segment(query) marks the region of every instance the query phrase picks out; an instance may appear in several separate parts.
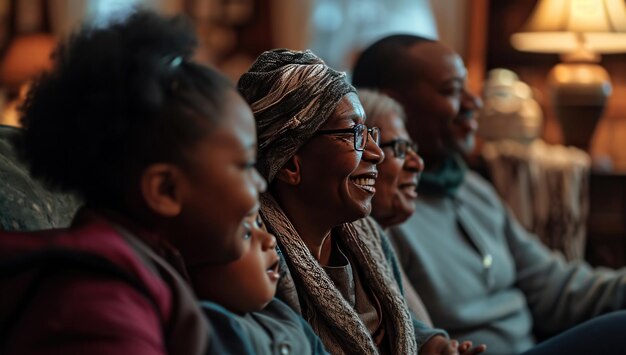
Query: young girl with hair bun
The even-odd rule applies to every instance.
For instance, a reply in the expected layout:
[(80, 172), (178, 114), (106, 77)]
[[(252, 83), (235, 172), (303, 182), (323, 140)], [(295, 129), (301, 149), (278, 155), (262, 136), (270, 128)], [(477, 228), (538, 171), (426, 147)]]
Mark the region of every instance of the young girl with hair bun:
[(245, 251), (245, 236), (239, 228), (241, 221), (258, 202), (258, 194), (265, 189), (265, 182), (255, 169), (256, 141), (255, 125), (251, 111), (229, 82), (216, 72), (189, 59), (197, 41), (189, 24), (180, 18), (165, 19), (141, 10), (124, 21), (105, 28), (84, 28), (56, 50), (54, 68), (34, 85), (23, 108), (23, 133), (15, 143), (33, 175), (57, 190), (77, 193), (85, 202), (70, 228), (29, 233), (0, 233), (0, 353), (9, 354), (60, 353), (118, 354), (202, 354), (209, 348), (218, 353), (220, 342), (201, 313), (186, 277), (185, 266), (230, 262), (240, 257)]

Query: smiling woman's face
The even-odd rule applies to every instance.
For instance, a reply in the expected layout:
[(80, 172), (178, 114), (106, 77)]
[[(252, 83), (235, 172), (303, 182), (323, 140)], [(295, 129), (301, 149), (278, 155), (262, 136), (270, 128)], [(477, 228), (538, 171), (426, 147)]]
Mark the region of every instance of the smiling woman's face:
[[(371, 202), (375, 192), (374, 185), (378, 173), (376, 166), (383, 158), (382, 151), (370, 136), (365, 148), (362, 152), (354, 150), (354, 137), (352, 133), (344, 134), (315, 136), (300, 149), (296, 155), (301, 165), (301, 181), (299, 190), (310, 211), (314, 211), (317, 216), (335, 225), (353, 221), (367, 216), (371, 211)], [(322, 126), (319, 130), (330, 130), (350, 128), (358, 124), (364, 124), (364, 111), (356, 94), (350, 92), (341, 99), (330, 118)]]
[[(378, 165), (379, 176), (376, 182), (376, 194), (373, 200), (372, 216), (384, 227), (401, 223), (411, 216), (415, 209), (414, 203), (417, 196), (416, 187), (421, 173), (424, 167), (421, 157), (415, 152), (409, 149), (403, 158), (396, 157), (391, 147), (384, 147), (385, 157), (382, 163)], [(411, 141), (403, 121), (396, 112), (388, 112), (378, 117), (372, 118), (381, 131), (381, 145), (397, 139)]]

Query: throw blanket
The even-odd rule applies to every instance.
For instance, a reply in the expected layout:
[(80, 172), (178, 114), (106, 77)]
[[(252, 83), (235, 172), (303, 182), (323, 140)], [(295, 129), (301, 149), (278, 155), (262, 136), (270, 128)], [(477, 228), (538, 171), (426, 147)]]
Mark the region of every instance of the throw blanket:
[(79, 199), (71, 195), (67, 194), (52, 192), (41, 182), (32, 178), (26, 165), (20, 161), (11, 141), (21, 132), (18, 128), (0, 125), (0, 230), (13, 231), (32, 231), (45, 229), (67, 227), (71, 222), (74, 215), (80, 204)]
[(564, 254), (568, 260), (583, 260), (585, 252), (586, 226), (589, 210), (589, 177), (591, 160), (586, 153), (575, 148), (547, 144), (540, 140), (535, 140), (532, 144), (526, 145), (513, 141), (488, 142), (484, 144), (482, 153), (490, 172), (493, 183), (499, 194), (512, 209), (518, 219), (526, 229), (538, 235), (545, 245)]

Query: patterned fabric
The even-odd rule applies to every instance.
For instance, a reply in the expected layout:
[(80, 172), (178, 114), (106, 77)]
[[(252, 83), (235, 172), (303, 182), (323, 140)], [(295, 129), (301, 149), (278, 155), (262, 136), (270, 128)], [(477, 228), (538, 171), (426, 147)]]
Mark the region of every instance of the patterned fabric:
[(32, 179), (25, 165), (19, 161), (11, 143), (12, 138), (20, 132), (16, 127), (0, 126), (0, 229), (10, 231), (28, 231), (64, 227), (69, 225), (79, 205), (78, 199), (66, 194), (53, 193), (49, 191), (39, 182)]
[(346, 81), (345, 73), (335, 71), (327, 66), (323, 61), (310, 51), (301, 52), (284, 49), (278, 49), (262, 53), (247, 73), (243, 74), (238, 83), (238, 89), (250, 105), (256, 119), (259, 147), (257, 168), (270, 183), (278, 171), (319, 128), (331, 115), (340, 99), (348, 93), (357, 91)]
[(552, 249), (562, 251), (568, 260), (584, 260), (586, 233), (586, 224), (589, 206), (589, 193), (588, 189), (590, 168), (590, 158), (586, 153), (575, 148), (549, 145), (539, 139), (528, 146), (512, 141), (487, 142), (483, 146), (482, 154), (487, 164), (494, 184), (500, 196), (505, 200), (524, 227), (540, 237), (543, 243)]
[[(293, 279), (289, 279), (279, 284), (279, 297), (285, 287), (288, 293), (283, 295), (283, 300), (296, 310), (300, 310), (331, 354), (378, 354), (378, 350), (368, 330), (355, 311), (345, 299), (319, 263), (310, 252), (287, 217), (272, 197), (266, 194), (262, 198), (261, 214), (268, 228), (277, 238), (284, 258), (286, 259), (289, 272)], [(392, 340), (392, 353), (401, 354), (417, 354), (417, 345), (411, 318), (400, 290), (380, 244), (379, 230), (374, 221), (369, 218), (338, 227), (337, 233), (348, 250), (346, 250), (354, 259), (358, 268), (362, 271), (368, 286), (382, 305), (389, 333)]]

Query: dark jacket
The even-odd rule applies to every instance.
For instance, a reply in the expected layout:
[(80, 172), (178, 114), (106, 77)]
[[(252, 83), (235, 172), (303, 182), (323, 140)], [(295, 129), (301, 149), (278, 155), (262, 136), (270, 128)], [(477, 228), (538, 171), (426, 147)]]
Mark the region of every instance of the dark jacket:
[(23, 233), (0, 232), (0, 340), (0, 354), (112, 354), (201, 354), (206, 350), (210, 329), (185, 282), (173, 268), (142, 241), (124, 229), (95, 213), (83, 213), (72, 228)]
[(323, 355), (328, 354), (319, 338), (313, 331), (306, 321), (280, 300), (274, 299), (263, 310), (256, 312), (251, 312), (243, 316), (235, 314), (216, 304), (209, 302), (201, 302), (202, 309), (214, 325), (219, 325), (219, 338), (225, 348), (239, 354), (278, 355), (296, 354), (301, 355)]

